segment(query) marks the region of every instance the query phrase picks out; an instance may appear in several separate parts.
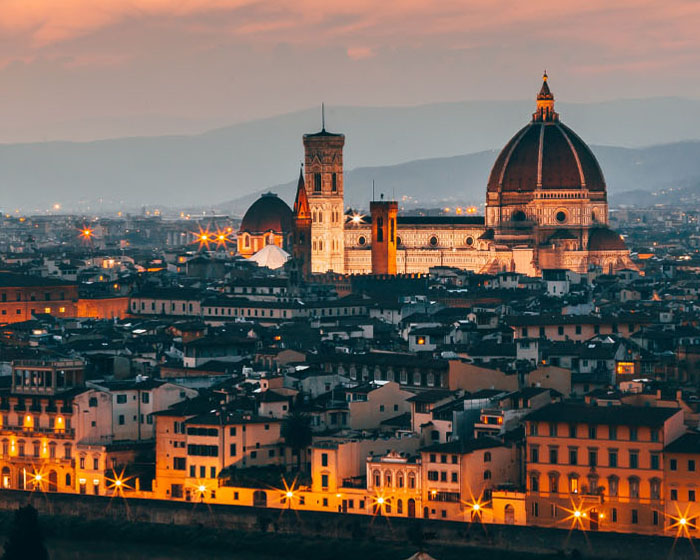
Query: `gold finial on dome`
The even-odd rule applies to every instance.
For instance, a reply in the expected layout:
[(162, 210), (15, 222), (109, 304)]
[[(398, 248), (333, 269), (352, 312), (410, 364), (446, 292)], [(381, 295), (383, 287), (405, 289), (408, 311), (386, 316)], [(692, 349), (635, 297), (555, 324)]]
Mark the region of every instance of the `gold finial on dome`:
[(543, 81), (540, 91), (537, 96), (537, 109), (533, 116), (533, 121), (544, 122), (551, 122), (558, 121), (558, 115), (554, 110), (554, 97), (548, 85), (548, 75), (545, 69), (543, 76)]

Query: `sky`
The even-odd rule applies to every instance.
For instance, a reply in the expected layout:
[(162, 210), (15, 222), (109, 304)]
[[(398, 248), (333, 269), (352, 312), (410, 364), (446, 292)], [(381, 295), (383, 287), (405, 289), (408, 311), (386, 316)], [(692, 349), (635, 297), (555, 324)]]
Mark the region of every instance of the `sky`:
[(544, 68), (548, 71), (557, 99), (575, 102), (666, 96), (700, 98), (700, 3), (696, 0), (587, 0), (577, 1), (499, 0), (0, 0), (0, 143), (59, 139), (80, 140), (142, 134), (189, 133), (315, 106), (323, 101), (331, 105), (393, 106), (482, 99), (530, 99), (536, 94)]

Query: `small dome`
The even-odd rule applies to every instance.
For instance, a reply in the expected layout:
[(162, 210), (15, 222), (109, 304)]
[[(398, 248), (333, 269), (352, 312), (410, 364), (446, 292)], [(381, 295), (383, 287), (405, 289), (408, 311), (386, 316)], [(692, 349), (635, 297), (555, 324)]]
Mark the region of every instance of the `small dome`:
[(588, 245), (588, 251), (607, 251), (626, 250), (626, 246), (624, 241), (620, 235), (614, 231), (608, 228), (595, 228), (590, 231)]
[(263, 195), (256, 201), (252, 204), (243, 217), (239, 231), (253, 233), (262, 233), (270, 231), (277, 233), (290, 233), (292, 229), (293, 213), (289, 206), (275, 194), (268, 193)]

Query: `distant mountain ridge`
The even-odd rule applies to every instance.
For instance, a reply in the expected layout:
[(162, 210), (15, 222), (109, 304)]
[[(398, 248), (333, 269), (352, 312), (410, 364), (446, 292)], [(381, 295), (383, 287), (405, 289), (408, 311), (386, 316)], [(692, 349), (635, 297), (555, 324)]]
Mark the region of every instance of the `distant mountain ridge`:
[[(303, 154), (301, 134), (319, 129), (320, 110), (312, 109), (220, 128), (202, 134), (110, 139), (91, 142), (51, 142), (0, 145), (0, 209), (22, 208), (26, 211), (42, 211), (59, 202), (65, 208), (118, 208), (146, 204), (208, 206), (224, 200), (234, 200), (295, 178)], [(388, 168), (408, 164), (418, 175), (424, 188), (481, 190), (490, 164), (487, 160), (529, 119), (535, 101), (476, 101), (405, 107), (328, 107), (325, 115), (328, 129), (346, 134), (345, 164), (350, 176), (357, 171), (348, 191), (367, 190), (373, 173), (377, 183), (418, 195), (410, 178), (390, 178)], [(595, 148), (612, 190), (638, 188), (657, 188), (684, 178), (689, 180), (698, 175), (696, 152), (688, 159), (684, 140), (700, 139), (700, 100), (660, 98), (587, 104), (556, 103), (563, 120), (591, 145), (636, 147), (628, 153), (622, 148)], [(639, 158), (663, 163), (664, 151), (674, 162), (674, 170), (663, 164), (658, 170), (643, 164), (636, 169), (632, 160)], [(606, 157), (614, 152), (627, 163), (614, 167)], [(458, 157), (441, 170), (433, 159)], [(650, 152), (639, 151), (640, 146), (670, 143), (671, 148), (653, 147)]]
[[(359, 168), (345, 172), (345, 205), (366, 209), (372, 194), (372, 179), (378, 196), (380, 192), (397, 198), (410, 197), (402, 203), (408, 208), (418, 205), (449, 206), (484, 203), (488, 175), (498, 153), (497, 149), (467, 155), (419, 160), (391, 166)], [(681, 193), (693, 192), (693, 187), (700, 184), (700, 140), (637, 149), (602, 146), (591, 146), (604, 172), (611, 204), (651, 204), (669, 200), (680, 200)], [(261, 193), (270, 191), (276, 193), (291, 205), (295, 193), (296, 181), (289, 182), (222, 203), (221, 207), (235, 214), (242, 214)], [(653, 193), (671, 187), (673, 191)], [(637, 192), (632, 198), (626, 196), (632, 191)]]

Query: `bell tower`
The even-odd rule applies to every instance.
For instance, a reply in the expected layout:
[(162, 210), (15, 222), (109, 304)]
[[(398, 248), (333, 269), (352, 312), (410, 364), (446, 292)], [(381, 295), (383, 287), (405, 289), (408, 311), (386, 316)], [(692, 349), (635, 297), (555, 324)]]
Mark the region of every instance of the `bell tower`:
[(372, 274), (397, 275), (397, 257), (396, 228), (398, 208), (398, 201), (385, 201), (382, 194), (381, 201), (370, 201), (370, 207), (372, 226), (371, 256)]
[(345, 135), (327, 132), (325, 128), (325, 112), (322, 108), (322, 128), (320, 132), (302, 136), (305, 152), (305, 185), (311, 216), (311, 273), (324, 273), (329, 271), (344, 274), (344, 220), (343, 167), (343, 151)]

